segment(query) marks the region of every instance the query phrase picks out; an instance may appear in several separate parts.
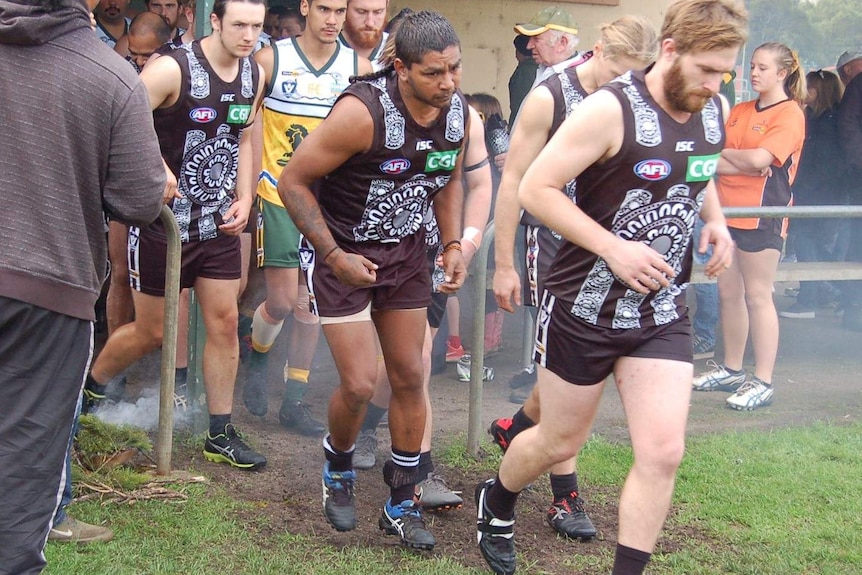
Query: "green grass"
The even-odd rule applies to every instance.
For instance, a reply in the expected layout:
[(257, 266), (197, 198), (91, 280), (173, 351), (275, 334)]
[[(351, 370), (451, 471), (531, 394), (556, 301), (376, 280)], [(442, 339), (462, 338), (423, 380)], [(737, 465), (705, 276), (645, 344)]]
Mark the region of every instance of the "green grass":
[[(674, 540), (681, 550), (656, 556), (647, 572), (654, 575), (772, 575), (801, 574), (846, 575), (862, 573), (862, 451), (862, 425), (816, 426), (775, 431), (720, 434), (689, 439), (687, 454), (679, 474), (672, 513), (666, 533), (696, 533), (692, 540)], [(251, 504), (234, 500), (216, 485), (190, 485), (183, 488), (188, 495), (187, 503), (147, 501), (129, 505), (101, 506), (93, 501), (73, 505), (73, 515), (89, 522), (109, 521), (118, 538), (108, 544), (87, 546), (49, 545), (46, 552), (50, 564), (45, 573), (60, 575), (84, 573), (116, 575), (185, 574), (328, 574), (387, 575), (404, 570), (416, 575), (463, 575), (479, 573), (438, 552), (432, 559), (395, 550), (350, 546), (340, 549), (304, 536), (296, 536), (264, 525), (240, 525), (238, 515), (250, 516)], [(595, 437), (584, 448), (578, 463), (590, 489), (618, 492), (631, 461), (631, 449)], [(498, 460), (491, 445), (485, 448), (490, 457), (478, 462), (464, 454), (463, 437), (455, 439), (441, 451), (440, 461), (459, 469), (492, 471)], [(573, 553), (567, 560), (567, 572), (587, 574), (610, 572), (611, 550), (607, 553), (584, 555)], [(535, 573), (529, 557), (521, 557), (519, 573)], [(590, 505), (602, 505), (601, 498), (590, 498)], [(472, 521), (472, 514), (465, 514), (464, 521)]]

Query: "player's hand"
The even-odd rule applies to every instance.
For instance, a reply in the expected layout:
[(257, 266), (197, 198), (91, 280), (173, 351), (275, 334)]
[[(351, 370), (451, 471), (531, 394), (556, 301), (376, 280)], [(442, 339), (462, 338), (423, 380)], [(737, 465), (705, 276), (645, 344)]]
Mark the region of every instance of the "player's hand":
[(503, 170), (508, 152), (504, 152), (494, 156), (493, 160), (496, 166), (501, 173)]
[(704, 270), (707, 277), (714, 278), (731, 267), (734, 248), (734, 243), (725, 224), (706, 223), (702, 230), (700, 238), (700, 243), (697, 247), (698, 252), (704, 254), (711, 243), (713, 251), (712, 256), (706, 264)]
[(451, 249), (442, 253), (442, 259), (444, 274), (444, 281), (439, 287), (439, 292), (449, 294), (457, 292), (463, 284), (467, 276), (467, 270), (461, 250)]
[(176, 176), (173, 173), (165, 163), (166, 181), (165, 188), (163, 194), (163, 200), (165, 204), (169, 204), (171, 200), (184, 197), (178, 192), (178, 184)]
[(377, 264), (360, 255), (346, 252), (340, 248), (336, 248), (330, 255), (325, 258), (324, 263), (331, 268), (341, 283), (355, 287), (366, 287), (376, 284), (376, 271), (378, 268)]
[(638, 293), (645, 294), (667, 287), (670, 283), (669, 279), (676, 275), (673, 269), (657, 251), (644, 243), (620, 239), (605, 258), (612, 272), (630, 288)]
[(223, 224), (219, 226), (220, 230), (227, 235), (236, 236), (241, 234), (244, 230), (247, 224), (251, 206), (251, 199), (236, 199), (224, 215), (223, 220)]
[(514, 313), (516, 306), (521, 306), (521, 279), (518, 273), (513, 267), (503, 268), (498, 268), (494, 271), (493, 285), (493, 289), (496, 301), (499, 307), (507, 312)]

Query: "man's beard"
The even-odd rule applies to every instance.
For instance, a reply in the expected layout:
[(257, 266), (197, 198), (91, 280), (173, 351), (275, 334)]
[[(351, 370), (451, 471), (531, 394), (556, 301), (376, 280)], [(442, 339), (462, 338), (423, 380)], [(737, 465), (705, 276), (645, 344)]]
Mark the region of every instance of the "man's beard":
[(383, 34), (382, 30), (355, 29), (349, 22), (345, 21), (344, 26), (345, 32), (349, 39), (353, 49), (373, 49), (379, 45)]
[(700, 112), (711, 98), (715, 95), (706, 89), (698, 89), (686, 91), (686, 87), (685, 78), (682, 72), (679, 59), (677, 59), (665, 74), (663, 79), (664, 91), (664, 96), (673, 108), (681, 112), (694, 113)]

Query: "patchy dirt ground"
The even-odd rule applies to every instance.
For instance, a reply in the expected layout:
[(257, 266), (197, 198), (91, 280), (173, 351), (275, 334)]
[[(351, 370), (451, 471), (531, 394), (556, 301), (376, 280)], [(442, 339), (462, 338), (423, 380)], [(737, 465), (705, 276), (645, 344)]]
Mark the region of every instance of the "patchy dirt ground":
[[(255, 503), (254, 510), (241, 519), (264, 536), (270, 530), (316, 535), (334, 547), (358, 546), (397, 547), (397, 538), (383, 536), (376, 526), (381, 507), (388, 494), (381, 477), (381, 462), (372, 470), (360, 471), (357, 491), (358, 529), (349, 533), (337, 533), (327, 527), (321, 515), (320, 473), (323, 457), (319, 440), (287, 434), (277, 421), (281, 390), (277, 382), (281, 370), (272, 368), (269, 413), (261, 419), (250, 415), (242, 404), (238, 385), (233, 419), (269, 459), (268, 467), (260, 473), (244, 473), (204, 461), (198, 449), (180, 448), (175, 452), (173, 468), (200, 471), (237, 497)], [(689, 428), (690, 435), (737, 429), (768, 429), (809, 424), (818, 421), (858, 421), (862, 410), (862, 389), (858, 375), (862, 370), (858, 336), (841, 329), (839, 317), (831, 310), (818, 310), (817, 320), (781, 320), (781, 345), (776, 373), (776, 396), (773, 406), (754, 413), (742, 413), (724, 408), (725, 393), (700, 393), (693, 396)], [(583, 544), (558, 538), (543, 521), (550, 491), (544, 478), (522, 497), (519, 507), (518, 546), (520, 566), (532, 565), (527, 572), (556, 574), (570, 571), (564, 560), (572, 553), (610, 556), (617, 537), (617, 490), (598, 489), (590, 484), (589, 469), (581, 469), (581, 488), (588, 502), (588, 511), (600, 531), (597, 540)], [(459, 510), (429, 515), (428, 522), (439, 544), (434, 552), (458, 558), (465, 565), (486, 569), (475, 543), (475, 506), (472, 500), (474, 485), (486, 477), (438, 466), (453, 489), (464, 491), (465, 506)], [(486, 362), (496, 369), (496, 379), (484, 387), (483, 427), (496, 417), (511, 415), (517, 407), (508, 402), (508, 379), (520, 369), (521, 316), (507, 317), (503, 351)], [(456, 381), (454, 364), (445, 373), (434, 376), (431, 387), (434, 406), (435, 442), (445, 441), (453, 435), (467, 432), (468, 385)], [(325, 420), (325, 405), (338, 377), (322, 337), (307, 401), (317, 417)], [(594, 432), (615, 441), (628, 441), (624, 415), (614, 387), (608, 386)], [(722, 545), (696, 528), (670, 521), (659, 543), (658, 553), (671, 553), (686, 545)], [(132, 394), (144, 380), (154, 381), (159, 371), (153, 356), (131, 374), (139, 381), (128, 388)], [(389, 447), (386, 430), (380, 429), (379, 461), (385, 458)], [(793, 303), (782, 295), (776, 297), (779, 310)], [(695, 372), (705, 369), (705, 362), (696, 362)], [(783, 295), (783, 285), (776, 292)]]

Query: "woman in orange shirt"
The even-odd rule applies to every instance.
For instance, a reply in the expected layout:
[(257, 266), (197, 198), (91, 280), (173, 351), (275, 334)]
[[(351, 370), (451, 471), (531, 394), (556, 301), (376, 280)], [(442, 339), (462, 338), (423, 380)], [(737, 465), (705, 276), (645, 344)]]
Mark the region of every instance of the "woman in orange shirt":
[[(732, 109), (726, 125), (726, 145), (718, 165), (718, 191), (722, 206), (787, 206), (792, 202), (791, 188), (802, 149), (805, 131), (805, 121), (801, 106), (806, 94), (805, 79), (796, 53), (783, 44), (772, 42), (759, 46), (752, 55), (750, 70), (751, 86), (759, 95), (756, 100), (743, 103)], [(772, 377), (778, 346), (779, 324), (772, 296), (773, 284), (786, 233), (786, 218), (729, 218), (727, 224), (736, 244), (733, 264), (718, 280), (725, 359), (722, 365), (711, 362), (711, 370), (695, 378), (693, 384), (694, 390), (734, 392), (727, 400), (727, 406), (741, 410), (753, 410), (770, 404), (773, 398)], [(743, 357), (750, 330), (755, 359), (754, 373), (748, 378), (743, 368)]]

